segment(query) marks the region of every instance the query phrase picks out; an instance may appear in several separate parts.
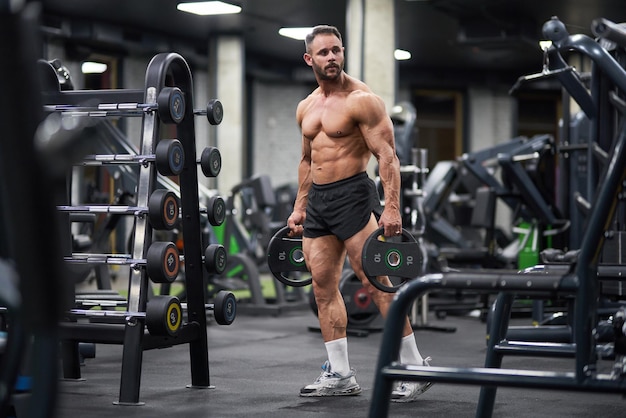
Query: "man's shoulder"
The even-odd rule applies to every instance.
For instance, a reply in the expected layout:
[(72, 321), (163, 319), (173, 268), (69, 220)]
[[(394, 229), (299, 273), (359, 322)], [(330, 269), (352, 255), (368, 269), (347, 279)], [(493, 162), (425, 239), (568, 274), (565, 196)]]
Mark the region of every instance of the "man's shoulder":
[(356, 120), (360, 120), (364, 118), (369, 118), (373, 115), (379, 115), (386, 114), (384, 102), (381, 97), (376, 94), (364, 83), (360, 82), (360, 84), (355, 85), (355, 88), (350, 91), (346, 98), (345, 107)]
[(347, 97), (348, 104), (346, 105), (365, 106), (369, 107), (374, 104), (376, 104), (382, 101), (382, 99), (368, 88), (366, 89), (355, 89), (350, 92)]

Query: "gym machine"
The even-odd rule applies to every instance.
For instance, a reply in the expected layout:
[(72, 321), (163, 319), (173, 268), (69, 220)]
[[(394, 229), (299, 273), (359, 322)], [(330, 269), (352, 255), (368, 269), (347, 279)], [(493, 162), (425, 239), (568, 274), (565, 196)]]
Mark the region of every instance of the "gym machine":
[[(620, 281), (623, 264), (604, 269), (600, 262), (601, 252), (618, 206), (623, 205), (623, 189), (626, 178), (626, 126), (623, 121), (626, 107), (617, 94), (611, 93), (609, 99), (620, 114), (621, 122), (615, 133), (613, 144), (590, 205), (580, 249), (575, 260), (563, 267), (537, 266), (524, 272), (500, 271), (474, 273), (470, 271), (454, 273), (430, 274), (413, 281), (398, 291), (390, 309), (382, 340), (369, 416), (378, 418), (388, 416), (390, 396), (394, 380), (423, 381), (482, 385), (476, 417), (491, 417), (493, 410), (497, 387), (501, 386), (625, 394), (623, 316), (616, 315), (616, 342), (613, 348), (616, 365), (611, 373), (598, 373), (596, 363), (599, 357), (607, 357), (605, 346), (596, 346), (597, 306), (601, 289), (600, 280)], [(451, 288), (500, 291), (496, 304), (496, 311), (490, 329), (490, 337), (484, 368), (425, 367), (398, 363), (402, 332), (401, 319), (415, 298), (430, 289)], [(573, 343), (529, 343), (508, 340), (506, 336), (512, 298), (514, 293), (533, 294), (539, 297), (547, 295), (566, 295), (576, 300), (573, 315)], [(574, 49), (589, 56), (618, 91), (626, 92), (626, 71), (596, 42), (584, 35), (568, 35), (562, 22), (555, 18), (544, 24), (544, 35), (554, 43), (549, 49), (558, 52)], [(574, 370), (570, 372), (550, 372), (538, 370), (501, 369), (503, 355), (514, 355), (561, 357), (575, 358)]]
[[(623, 65), (624, 47), (620, 33), (624, 29), (605, 19), (597, 19), (592, 24), (592, 30), (598, 37), (598, 43), (590, 42), (588, 38), (575, 35), (564, 38), (572, 45), (566, 48), (588, 55), (594, 53), (599, 43), (603, 52), (594, 63), (594, 71), (587, 75), (579, 75), (573, 68), (566, 65), (559, 48), (550, 48), (543, 52), (549, 58), (544, 61), (544, 70), (541, 76), (550, 77), (556, 74), (564, 89), (564, 100), (574, 99), (582, 110), (573, 116), (565, 111), (561, 128), (562, 141), (557, 148), (559, 159), (559, 176), (561, 180), (557, 184), (558, 207), (571, 224), (564, 236), (565, 240), (561, 247), (548, 248), (541, 252), (541, 263), (553, 265), (565, 265), (576, 261), (591, 205), (598, 186), (600, 172), (608, 165), (609, 152), (614, 145), (615, 137), (614, 129), (622, 118), (624, 103), (615, 96), (613, 90), (622, 87), (624, 83), (619, 74)], [(623, 295), (622, 284), (611, 279), (603, 280), (604, 276), (618, 276), (624, 261), (622, 248), (626, 211), (623, 202), (618, 202), (616, 214), (606, 232), (606, 239), (601, 250), (599, 268), (599, 282), (602, 296), (599, 301), (597, 312), (602, 326), (621, 305), (620, 300)], [(571, 342), (573, 337), (571, 330), (573, 313), (571, 303), (567, 302), (563, 312), (559, 312), (553, 317), (542, 318), (542, 311), (536, 314), (537, 322), (547, 327), (511, 327), (507, 335), (512, 338), (521, 338), (535, 340), (558, 339), (558, 342)]]
[[(224, 252), (210, 246), (204, 247), (201, 238), (197, 164), (201, 164), (204, 174), (217, 175), (221, 162), (214, 150), (196, 160), (194, 114), (206, 114), (212, 124), (222, 122), (222, 108), (218, 101), (212, 101), (205, 112), (196, 112), (188, 104), (193, 103), (192, 78), (187, 62), (177, 53), (161, 53), (152, 58), (147, 68), (144, 90), (63, 91), (51, 81), (43, 92), (44, 110), (58, 117), (90, 121), (110, 117), (136, 116), (142, 118), (142, 135), (139, 152), (134, 154), (91, 155), (83, 156), (83, 164), (108, 165), (132, 165), (136, 174), (136, 201), (133, 207), (57, 206), (60, 213), (106, 211), (135, 217), (129, 254), (65, 254), (66, 263), (125, 264), (129, 266), (128, 297), (123, 301), (113, 300), (93, 301), (83, 299), (76, 302), (79, 306), (64, 313), (67, 320), (61, 323), (63, 374), (66, 379), (80, 379), (78, 342), (123, 344), (123, 353), (119, 397), (116, 405), (140, 405), (140, 388), (143, 350), (189, 344), (192, 388), (210, 388), (207, 333), (207, 311), (212, 310), (219, 324), (231, 324), (236, 314), (236, 302), (233, 294), (224, 294), (211, 305), (205, 303), (204, 266), (214, 272), (222, 269), (226, 260)], [(182, 261), (185, 266), (185, 285), (188, 290), (186, 307), (174, 296), (156, 295), (151, 292), (149, 281), (171, 283), (178, 275)], [(153, 230), (159, 227), (171, 230), (175, 225), (183, 231), (184, 259), (173, 243), (153, 241)], [(180, 198), (174, 193), (157, 190), (157, 174), (164, 176), (178, 176)], [(178, 139), (173, 140), (159, 139), (161, 124), (175, 124)], [(212, 213), (210, 217), (216, 223), (220, 221), (220, 214)], [(224, 206), (219, 205), (207, 208), (211, 212)], [(95, 305), (102, 310), (86, 309)], [(182, 320), (184, 307), (187, 321)], [(113, 307), (125, 309), (108, 311)]]

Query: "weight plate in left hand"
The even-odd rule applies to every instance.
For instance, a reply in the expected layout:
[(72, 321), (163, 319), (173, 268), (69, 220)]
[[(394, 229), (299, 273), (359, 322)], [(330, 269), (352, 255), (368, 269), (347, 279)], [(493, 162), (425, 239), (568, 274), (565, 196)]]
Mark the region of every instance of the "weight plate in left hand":
[[(379, 228), (366, 239), (362, 252), (362, 266), (365, 274), (374, 287), (384, 292), (393, 293), (405, 283), (421, 275), (421, 264), (422, 254), (419, 244), (407, 230), (403, 229), (401, 235), (396, 237), (384, 237), (383, 228)], [(388, 276), (392, 284), (383, 283), (377, 279), (381, 276)]]
[(269, 243), (267, 253), (268, 266), (274, 277), (282, 283), (289, 286), (296, 287), (302, 287), (311, 284), (313, 278), (308, 274), (304, 275), (301, 273), (308, 271), (304, 258), (304, 254), (302, 248), (302, 237), (289, 237), (288, 234), (290, 230), (287, 225), (278, 231), (272, 238)]

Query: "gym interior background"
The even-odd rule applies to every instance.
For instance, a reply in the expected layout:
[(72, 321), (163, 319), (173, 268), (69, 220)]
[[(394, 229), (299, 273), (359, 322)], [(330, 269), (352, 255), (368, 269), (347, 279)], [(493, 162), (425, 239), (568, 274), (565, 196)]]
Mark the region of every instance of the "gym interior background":
[[(146, 64), (155, 52), (178, 51), (189, 61), (194, 71), (195, 93), (200, 102), (216, 96), (227, 86), (241, 86), (240, 109), (234, 107), (237, 117), (226, 109), (226, 118), (220, 128), (225, 132), (207, 132), (199, 125), (197, 139), (222, 146), (234, 142), (240, 146), (224, 155), (226, 166), (239, 168), (217, 180), (222, 191), (254, 174), (268, 174), (276, 186), (293, 180), (299, 157), (300, 136), (294, 120), (295, 106), (314, 86), (310, 69), (302, 62), (303, 42), (278, 36), (280, 27), (315, 25), (324, 22), (338, 26), (344, 35), (347, 52), (346, 70), (353, 75), (371, 74), (366, 81), (383, 96), (389, 108), (400, 101), (411, 101), (418, 108), (416, 125), (418, 146), (429, 149), (429, 162), (453, 159), (465, 152), (488, 146), (516, 136), (549, 133), (557, 135), (561, 106), (561, 94), (557, 84), (544, 81), (527, 86), (515, 96), (507, 94), (519, 76), (540, 72), (542, 68), (541, 25), (552, 16), (558, 16), (573, 33), (590, 33), (591, 19), (610, 15), (619, 22), (626, 12), (615, 1), (554, 1), (548, 2), (456, 0), (412, 1), (340, 1), (292, 2), (280, 0), (240, 1), (243, 10), (239, 15), (198, 17), (175, 11), (175, 1), (158, 0), (148, 9), (134, 2), (112, 5), (105, 1), (92, 2), (47, 0), (43, 2), (44, 23), (43, 30), (46, 40), (45, 59), (59, 58), (69, 68), (77, 88), (137, 88), (142, 86)], [(107, 72), (99, 76), (83, 76), (78, 65), (87, 58), (109, 64)], [(378, 53), (388, 62), (376, 73), (366, 73), (360, 68), (368, 66), (367, 57)], [(389, 37), (389, 45), (372, 45), (369, 53), (363, 37), (370, 35)], [(412, 58), (406, 61), (394, 61), (390, 56), (397, 47), (411, 52)], [(214, 63), (219, 45), (230, 50), (227, 62)], [(138, 127), (127, 126), (128, 138), (137, 138)], [(352, 35), (358, 24), (365, 33)], [(369, 21), (357, 10), (366, 8)], [(588, 70), (587, 63), (578, 65), (580, 71)], [(281, 164), (268, 163), (279, 159)]]
[[(64, 0), (41, 1), (41, 59), (58, 60), (69, 72), (74, 90), (142, 89), (146, 82), (148, 65), (156, 54), (175, 51), (183, 57), (192, 70), (194, 105), (218, 98), (224, 106), (224, 119), (220, 124), (195, 123), (194, 140), (198, 150), (215, 146), (221, 151), (222, 167), (219, 176), (200, 177), (197, 181), (215, 194), (226, 196), (251, 179), (268, 178), (274, 188), (294, 186), (300, 154), (300, 134), (295, 121), (295, 107), (316, 85), (310, 69), (302, 62), (303, 42), (279, 36), (279, 28), (327, 23), (337, 26), (343, 34), (347, 53), (346, 72), (361, 78), (382, 96), (392, 116), (397, 105), (416, 111), (407, 136), (412, 148), (428, 150), (422, 166), (433, 170), (438, 162), (458, 160), (461, 156), (494, 148), (519, 137), (536, 138), (543, 146), (549, 135), (559, 145), (563, 135), (562, 121), (580, 112), (577, 104), (564, 93), (560, 80), (547, 70), (546, 56), (540, 46), (542, 25), (556, 15), (571, 34), (593, 35), (590, 29), (593, 19), (603, 17), (615, 22), (626, 22), (626, 10), (619, 2), (583, 0), (531, 1), (461, 0), (352, 0), (341, 1), (237, 0), (242, 9), (238, 15), (197, 17), (176, 10), (176, 1), (127, 2)], [(114, 127), (137, 148), (146, 129), (139, 118), (119, 118)], [(89, 193), (82, 190), (76, 194), (102, 200), (117, 193), (115, 179), (94, 176)], [(498, 226), (510, 233), (515, 213), (505, 202), (497, 201), (497, 208), (485, 212), (493, 215)], [(585, 54), (569, 51), (568, 61), (587, 83), (595, 65)], [(454, 303), (460, 311), (482, 309), (481, 315), (487, 316), (486, 300), (465, 294)], [(369, 312), (359, 312), (349, 318), (356, 324), (380, 331), (377, 317)], [(273, 233), (286, 216), (244, 220), (244, 225), (266, 222)], [(87, 60), (107, 64), (103, 73), (83, 73), (80, 66)], [(276, 306), (267, 306), (258, 300), (247, 308), (253, 313), (277, 313)], [(347, 275), (342, 290), (359, 295), (359, 286)], [(392, 59), (395, 49), (411, 52), (411, 59), (404, 61)], [(120, 402), (135, 396), (122, 382)], [(448, 304), (435, 312), (442, 317), (455, 311)], [(497, 154), (473, 156), (489, 165)], [(279, 296), (288, 301), (303, 296), (297, 293)], [(240, 284), (234, 280), (219, 282), (226, 288)], [(253, 254), (255, 261), (265, 260), (265, 254)], [(164, 135), (174, 135), (176, 130), (165, 128)], [(252, 181), (254, 186), (264, 190), (265, 184)], [(263, 298), (252, 288), (253, 299)], [(126, 237), (117, 246), (127, 246)], [(246, 313), (245, 303), (239, 312)]]

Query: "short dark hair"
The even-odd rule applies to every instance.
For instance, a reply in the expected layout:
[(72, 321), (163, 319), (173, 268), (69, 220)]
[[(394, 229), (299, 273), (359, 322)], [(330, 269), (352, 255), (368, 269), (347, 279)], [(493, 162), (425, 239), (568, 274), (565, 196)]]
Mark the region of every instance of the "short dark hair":
[(314, 27), (310, 33), (306, 35), (305, 40), (305, 46), (306, 52), (309, 52), (309, 46), (317, 35), (322, 34), (330, 34), (336, 36), (342, 43), (342, 37), (339, 31), (335, 26), (325, 25), (319, 25)]

